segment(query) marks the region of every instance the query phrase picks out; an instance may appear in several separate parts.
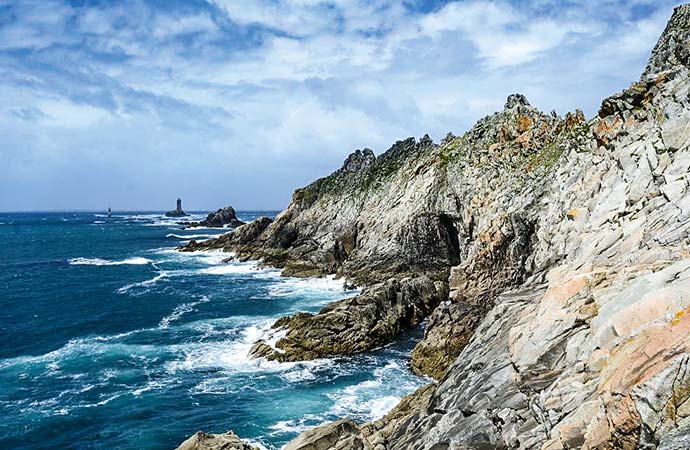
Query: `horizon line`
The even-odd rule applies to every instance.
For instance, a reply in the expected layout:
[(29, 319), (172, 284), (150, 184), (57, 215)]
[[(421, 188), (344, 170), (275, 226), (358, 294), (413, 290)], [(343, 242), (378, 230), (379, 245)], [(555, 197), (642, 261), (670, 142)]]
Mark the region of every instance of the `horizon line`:
[[(43, 210), (24, 210), (0, 211), (0, 214), (31, 213), (100, 213), (107, 212), (107, 209), (60, 209), (45, 209)], [(125, 210), (112, 210), (111, 213), (126, 213), (131, 212), (140, 213), (144, 212), (157, 213), (165, 213), (167, 210), (141, 209), (127, 209)], [(278, 212), (284, 209), (272, 209), (236, 209), (237, 212)], [(196, 213), (203, 213), (215, 211), (216, 210), (187, 210), (187, 212)]]

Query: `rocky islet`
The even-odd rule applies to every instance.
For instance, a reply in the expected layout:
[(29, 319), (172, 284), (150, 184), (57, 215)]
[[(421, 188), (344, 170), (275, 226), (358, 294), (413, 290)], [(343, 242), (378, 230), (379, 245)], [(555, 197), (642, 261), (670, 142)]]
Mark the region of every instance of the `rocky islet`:
[(204, 227), (217, 228), (228, 227), (235, 228), (245, 224), (245, 223), (237, 218), (235, 209), (231, 206), (226, 206), (208, 214), (205, 220), (197, 222), (181, 222), (181, 224), (188, 228), (197, 227)]
[(182, 202), (180, 198), (178, 198), (176, 202), (176, 209), (166, 212), (165, 215), (167, 217), (185, 217), (189, 215), (185, 213), (182, 208)]

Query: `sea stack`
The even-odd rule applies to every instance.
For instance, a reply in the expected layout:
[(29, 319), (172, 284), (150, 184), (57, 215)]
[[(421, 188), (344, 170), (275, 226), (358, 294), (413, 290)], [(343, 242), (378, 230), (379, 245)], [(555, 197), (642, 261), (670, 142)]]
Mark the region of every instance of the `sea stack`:
[(180, 198), (178, 198), (177, 201), (175, 210), (169, 211), (164, 215), (167, 217), (182, 217), (189, 216), (182, 209), (182, 202)]

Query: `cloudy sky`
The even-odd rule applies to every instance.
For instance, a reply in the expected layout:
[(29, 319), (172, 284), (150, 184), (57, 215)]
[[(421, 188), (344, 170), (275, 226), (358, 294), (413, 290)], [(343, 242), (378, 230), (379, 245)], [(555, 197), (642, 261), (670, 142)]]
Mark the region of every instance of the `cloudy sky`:
[(231, 204), (240, 209), (280, 209), (286, 206), (294, 189), (337, 168), (352, 149), (368, 147), (381, 154), (396, 140), (428, 133), (437, 141), (450, 131), (460, 135), (482, 116), (502, 108), (508, 93), (523, 92), (534, 106), (561, 114), (580, 106), (588, 117), (595, 114), (602, 98), (623, 88), (638, 77), (651, 50), (678, 0), (491, 1), (389, 0), (159, 0), (106, 1), (0, 0), (0, 211), (61, 209), (169, 209), (180, 195), (187, 210), (204, 210)]

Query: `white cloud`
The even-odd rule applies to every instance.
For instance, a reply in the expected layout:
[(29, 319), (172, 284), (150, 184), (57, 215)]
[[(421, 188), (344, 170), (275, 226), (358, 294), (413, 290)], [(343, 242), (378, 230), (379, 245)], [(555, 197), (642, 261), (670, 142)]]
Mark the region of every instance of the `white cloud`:
[(183, 34), (192, 33), (203, 33), (211, 35), (215, 35), (219, 31), (218, 27), (211, 18), (208, 13), (203, 13), (192, 15), (179, 17), (163, 16), (159, 16), (156, 20), (154, 27), (153, 36), (159, 39), (163, 39)]
[[(662, 7), (644, 0), (625, 3), (609, 0), (566, 3), (546, 0), (509, 3), (505, 0), (452, 2), (423, 14), (396, 0), (259, 0), (252, 2), (215, 0), (212, 8), (155, 9), (140, 1), (115, 6), (74, 8), (54, 2), (56, 13), (50, 18), (41, 3), (24, 3), (16, 21), (0, 26), (0, 133), (7, 137), (0, 145), (0, 155), (13, 163), (4, 165), (0, 190), (23, 188), (26, 207), (42, 208), (51, 196), (59, 196), (64, 187), (44, 188), (73, 162), (109, 181), (118, 175), (142, 208), (156, 207), (161, 199), (181, 195), (204, 209), (224, 204), (228, 191), (240, 199), (237, 207), (282, 207), (294, 188), (336, 168), (351, 149), (368, 146), (380, 153), (397, 139), (429, 132), (437, 140), (450, 131), (461, 134), (481, 116), (501, 108), (508, 93), (523, 91), (535, 106), (562, 113), (580, 106), (593, 115), (601, 99), (636, 79), (670, 12), (671, 0)], [(94, 186), (93, 198), (119, 195), (117, 181)], [(0, 209), (16, 209), (12, 195), (0, 199)], [(24, 60), (1, 48), (28, 49)], [(645, 1), (653, 13), (636, 10)]]
[(546, 51), (560, 45), (569, 33), (593, 33), (593, 26), (586, 21), (577, 21), (547, 18), (530, 17), (527, 13), (518, 11), (509, 2), (492, 2), (469, 1), (449, 3), (437, 12), (428, 15), (421, 20), (421, 31), (436, 39), (445, 32), (460, 32), (460, 38), (468, 39), (477, 48), (480, 58), (486, 61), (490, 68), (498, 68), (530, 62)]

